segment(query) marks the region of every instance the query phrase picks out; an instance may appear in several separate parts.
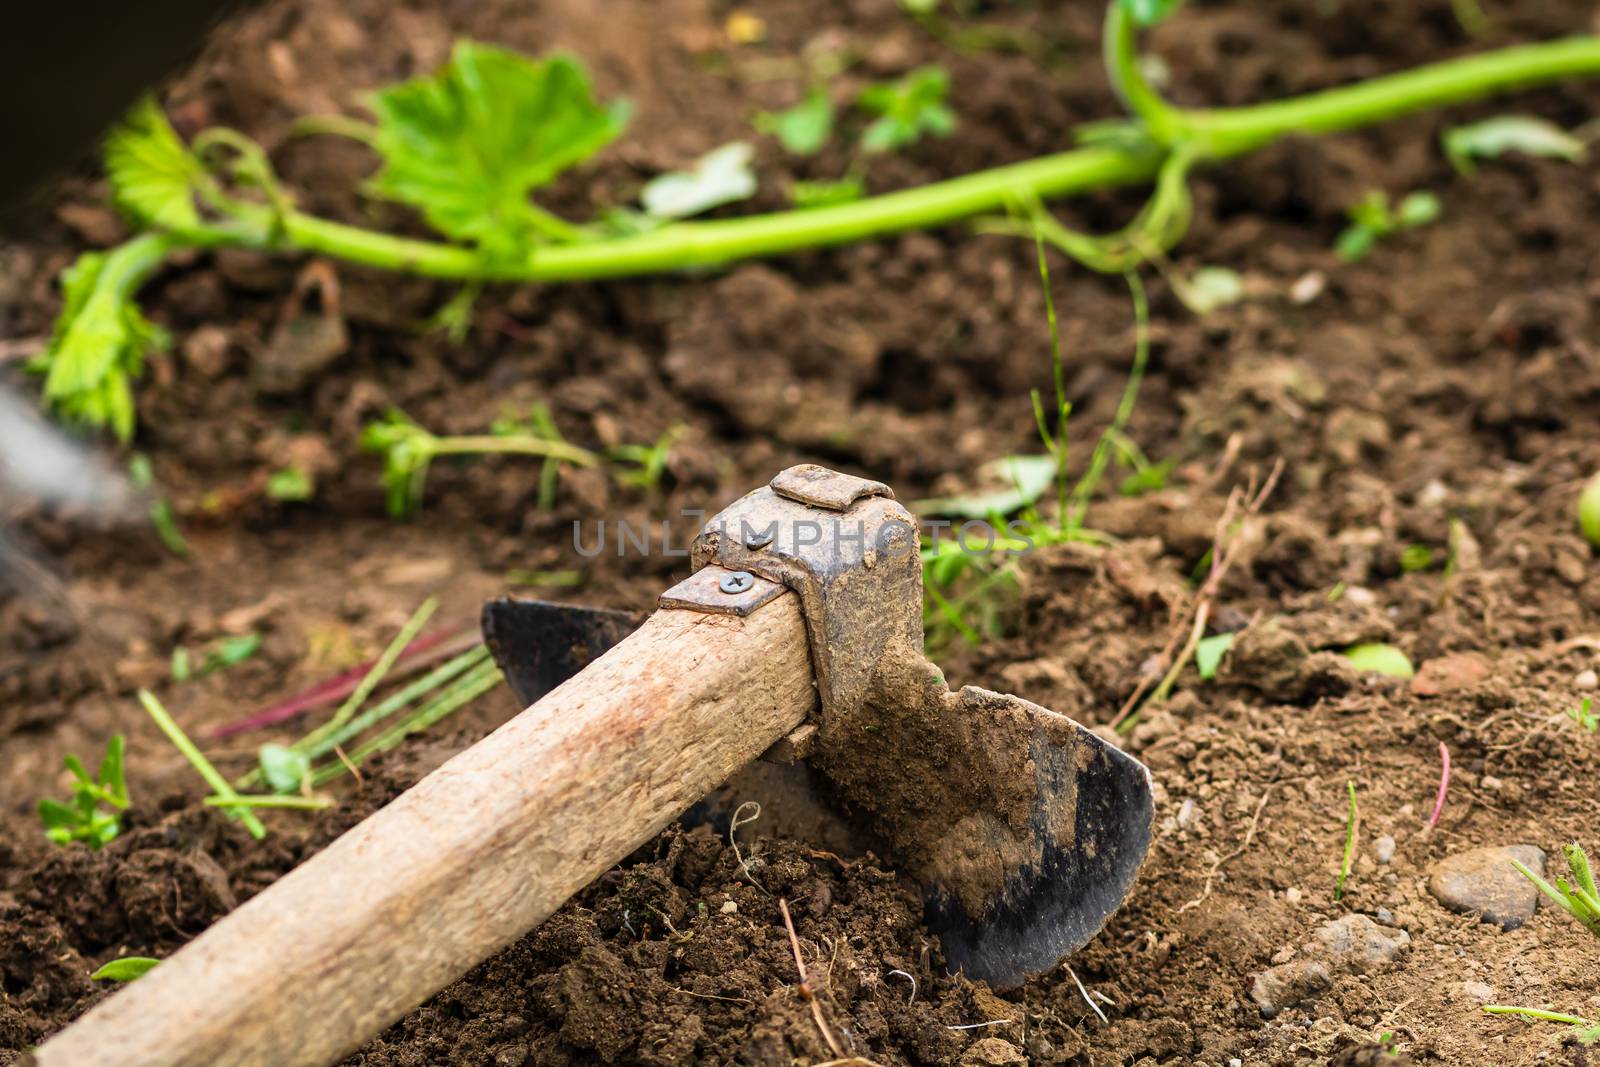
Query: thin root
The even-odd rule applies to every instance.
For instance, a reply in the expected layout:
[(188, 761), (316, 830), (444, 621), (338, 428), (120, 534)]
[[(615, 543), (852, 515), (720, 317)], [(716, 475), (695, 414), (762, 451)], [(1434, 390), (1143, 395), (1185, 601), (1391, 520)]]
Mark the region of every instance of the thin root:
[(826, 1021), (821, 1006), (809, 984), (800, 945), (786, 899), (779, 897), (779, 906), (789, 938), (799, 978), (798, 990), (802, 999), (808, 1003), (815, 1023), (827, 1046), (837, 1059), (837, 1063), (852, 1062), (861, 1059), (847, 1057)]

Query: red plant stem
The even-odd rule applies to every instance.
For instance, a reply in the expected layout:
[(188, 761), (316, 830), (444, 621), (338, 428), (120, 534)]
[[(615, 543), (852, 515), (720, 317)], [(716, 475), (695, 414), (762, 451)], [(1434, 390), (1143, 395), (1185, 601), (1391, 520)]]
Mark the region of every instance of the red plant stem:
[[(353, 693), (377, 660), (372, 660), (356, 666), (284, 700), (252, 713), (244, 718), (215, 727), (210, 734), (211, 738), (222, 739), (274, 725), (310, 710), (336, 703)], [(461, 620), (420, 636), (405, 647), (388, 676), (388, 680), (398, 680), (481, 642), (473, 620)]]
[(1437, 826), (1444, 808), (1450, 780), (1451, 770), (1450, 754), (1445, 743), (1440, 741), (1439, 748), (1442, 764), (1442, 772), (1435, 805), (1427, 825), (1430, 830)]

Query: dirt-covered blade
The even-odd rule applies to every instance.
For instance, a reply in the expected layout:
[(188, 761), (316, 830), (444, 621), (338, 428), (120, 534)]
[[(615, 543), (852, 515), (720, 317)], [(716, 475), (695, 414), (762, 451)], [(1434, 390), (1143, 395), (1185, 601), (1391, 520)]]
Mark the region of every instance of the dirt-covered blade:
[(932, 872), (923, 879), (929, 928), (941, 936), (949, 966), (1001, 989), (1017, 986), (1030, 976), (1047, 972), (1097, 934), (1129, 894), (1149, 845), (1153, 809), (1149, 774), (1143, 764), (1072, 720), (1012, 696), (982, 692), (984, 718), (1009, 718), (1029, 724), (1027, 746), (1035, 790), (1026, 840), (1013, 840), (1010, 830), (996, 826), (993, 837), (968, 854), (968, 862), (985, 863), (1004, 856), (1007, 869), (998, 886), (973, 910)]
[(482, 630), (487, 644), (511, 688), (525, 707), (532, 704), (581, 670), (636, 629), (643, 621), (642, 614), (553, 603), (539, 600), (502, 597), (486, 602), (482, 612)]

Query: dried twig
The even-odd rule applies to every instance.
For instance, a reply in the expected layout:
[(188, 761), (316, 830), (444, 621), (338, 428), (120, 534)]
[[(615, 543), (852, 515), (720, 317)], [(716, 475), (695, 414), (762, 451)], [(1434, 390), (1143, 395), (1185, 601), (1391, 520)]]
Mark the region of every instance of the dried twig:
[(841, 1062), (848, 1059), (825, 1019), (821, 1006), (809, 984), (800, 945), (786, 899), (780, 897), (779, 906), (791, 945), (799, 978), (797, 989), (802, 999), (810, 1005), (811, 1013), (819, 1031), (829, 1049)]
[[(1264, 483), (1257, 489), (1253, 476), (1247, 488), (1234, 488), (1215, 527), (1209, 574), (1195, 595), (1188, 611), (1180, 617), (1158, 659), (1166, 668), (1151, 698), (1152, 702), (1162, 699), (1171, 688), (1204, 632), (1205, 625), (1222, 582), (1236, 558), (1238, 548), (1237, 527), (1242, 520), (1258, 513), (1276, 487), (1284, 467), (1281, 456), (1274, 464)], [(1113, 729), (1121, 728), (1135, 714), (1154, 683), (1152, 677), (1143, 679), (1126, 701), (1110, 724)]]

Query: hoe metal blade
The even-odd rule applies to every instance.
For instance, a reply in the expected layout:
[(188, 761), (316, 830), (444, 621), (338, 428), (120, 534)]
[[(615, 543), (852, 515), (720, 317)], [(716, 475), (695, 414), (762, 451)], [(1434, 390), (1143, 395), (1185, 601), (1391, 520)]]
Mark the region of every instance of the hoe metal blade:
[[(1023, 717), (1030, 726), (1028, 748), (1034, 770), (1035, 795), (1029, 826), (1032, 838), (1019, 851), (1028, 858), (1009, 866), (1000, 890), (988, 897), (978, 919), (970, 915), (960, 899), (935, 880), (924, 879), (927, 925), (941, 936), (949, 966), (1003, 990), (1021, 984), (1027, 977), (1047, 972), (1099, 932), (1130, 891), (1149, 844), (1153, 811), (1149, 774), (1143, 764), (1070, 719), (1016, 697), (982, 691), (987, 713)], [(1015, 856), (1016, 845), (1008, 840), (1005, 851)]]
[(645, 616), (628, 612), (572, 606), (533, 599), (502, 597), (485, 603), (481, 623), (486, 643), (511, 688), (524, 706), (533, 704), (638, 628)]

